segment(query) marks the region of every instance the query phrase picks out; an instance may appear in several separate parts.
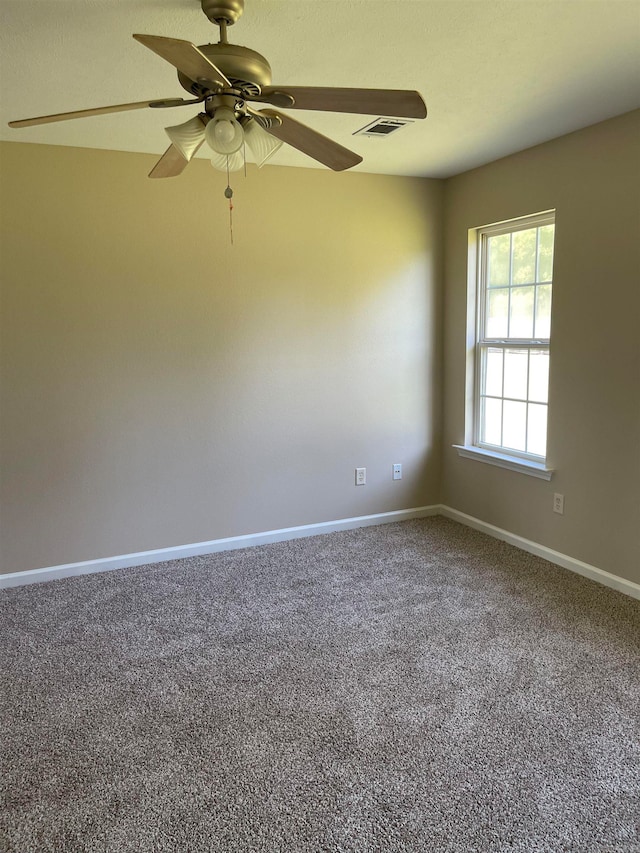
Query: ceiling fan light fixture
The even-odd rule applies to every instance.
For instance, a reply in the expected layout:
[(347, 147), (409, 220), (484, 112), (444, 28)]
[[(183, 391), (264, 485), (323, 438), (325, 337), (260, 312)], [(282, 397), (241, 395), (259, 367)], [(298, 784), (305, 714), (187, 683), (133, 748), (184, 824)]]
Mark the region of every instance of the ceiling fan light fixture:
[(242, 150), (239, 150), (229, 155), (214, 153), (214, 155), (211, 159), (211, 165), (216, 169), (225, 172), (235, 172), (241, 170), (244, 166), (245, 161)]
[(225, 106), (217, 108), (212, 118), (207, 125), (205, 132), (205, 137), (208, 144), (217, 154), (230, 155), (239, 151), (244, 141), (244, 132), (233, 111)]
[(165, 128), (165, 131), (169, 137), (172, 143), (180, 152), (187, 162), (189, 162), (205, 139), (205, 123), (199, 115), (182, 124)]
[(260, 169), (283, 145), (282, 141), (274, 137), (261, 127), (255, 120), (250, 120), (244, 127), (245, 139), (253, 158)]

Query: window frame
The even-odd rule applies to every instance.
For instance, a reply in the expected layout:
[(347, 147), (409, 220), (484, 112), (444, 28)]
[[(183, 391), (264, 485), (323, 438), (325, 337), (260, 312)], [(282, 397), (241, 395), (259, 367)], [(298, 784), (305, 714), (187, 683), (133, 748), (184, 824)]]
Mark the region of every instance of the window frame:
[[(492, 444), (481, 440), (482, 415), (483, 395), (483, 372), (486, 368), (486, 360), (482, 354), (492, 348), (499, 349), (504, 353), (510, 349), (527, 351), (544, 350), (550, 353), (550, 331), (548, 338), (538, 337), (525, 338), (491, 337), (486, 336), (486, 322), (488, 282), (488, 242), (490, 238), (502, 234), (509, 234), (556, 223), (556, 210), (549, 210), (469, 230), (469, 284), (468, 303), (467, 401), (464, 445), (454, 445), (460, 456), (473, 459), (550, 480), (554, 470), (548, 467), (548, 446), (545, 456)], [(509, 299), (513, 288), (510, 266), (509, 281)], [(537, 271), (535, 281), (522, 286), (539, 286)], [(553, 270), (551, 284), (551, 310), (553, 310)], [(535, 322), (536, 299), (534, 294), (534, 325), (532, 331), (536, 333)], [(505, 400), (503, 385), (501, 400)], [(549, 401), (547, 396), (547, 416), (549, 411)], [(555, 230), (554, 226), (554, 258), (555, 254)], [(527, 386), (527, 405), (529, 391)]]

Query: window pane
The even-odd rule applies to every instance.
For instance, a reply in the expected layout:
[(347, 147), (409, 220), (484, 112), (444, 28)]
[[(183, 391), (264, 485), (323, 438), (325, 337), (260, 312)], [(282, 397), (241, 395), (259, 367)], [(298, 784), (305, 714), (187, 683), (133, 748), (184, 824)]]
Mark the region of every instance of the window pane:
[(505, 286), (509, 284), (510, 235), (509, 233), (488, 238), (488, 273), (487, 278), (489, 287), (500, 286)]
[(480, 430), (480, 441), (486, 443), (501, 446), (502, 401), (490, 398), (483, 398), (481, 429)]
[(527, 384), (528, 350), (505, 350), (504, 371), (504, 396), (523, 400), (527, 400)]
[(529, 367), (529, 387), (528, 392), (529, 400), (544, 403), (548, 402), (549, 350), (532, 350), (530, 354)]
[(487, 338), (506, 338), (508, 329), (508, 319), (509, 289), (499, 289), (488, 292), (486, 328), (485, 332)]
[(536, 289), (536, 310), (535, 333), (535, 338), (550, 339), (551, 298), (551, 285), (539, 285)]
[(527, 452), (541, 456), (546, 456), (547, 418), (547, 405), (530, 404), (528, 408), (528, 429)]
[(521, 287), (512, 289), (511, 294), (509, 337), (514, 338), (529, 338), (533, 337), (533, 317), (534, 295), (535, 289), (532, 285), (531, 287)]
[(512, 284), (518, 284), (534, 283), (536, 279), (536, 228), (533, 228), (513, 233), (513, 251)]
[(478, 315), (474, 385), (478, 393), (473, 412), (476, 440), (481, 445), (513, 455), (524, 455), (533, 459), (546, 458), (546, 434), (548, 418), (550, 357), (548, 343), (550, 336), (555, 225), (553, 214), (542, 214), (476, 229), (480, 242), (477, 303)]
[(485, 361), (484, 386), (483, 393), (487, 395), (501, 397), (503, 392), (502, 390), (503, 368), (503, 352), (499, 349), (488, 349), (485, 353)]
[(551, 224), (539, 228), (538, 271), (538, 281), (552, 281), (553, 256), (554, 236), (554, 230), (555, 226)]
[(503, 404), (503, 446), (516, 450), (525, 452), (526, 448), (526, 433), (527, 411), (527, 404), (523, 402), (516, 402), (505, 400)]

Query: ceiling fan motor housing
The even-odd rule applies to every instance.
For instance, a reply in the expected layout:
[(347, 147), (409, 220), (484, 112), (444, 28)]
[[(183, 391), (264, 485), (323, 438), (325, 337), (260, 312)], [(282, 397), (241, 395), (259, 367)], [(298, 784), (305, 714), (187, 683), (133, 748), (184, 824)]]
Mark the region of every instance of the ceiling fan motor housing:
[[(266, 58), (257, 52), (246, 47), (224, 43), (200, 45), (199, 50), (215, 65), (219, 68), (235, 87), (244, 92), (247, 96), (254, 95), (259, 95), (262, 88), (271, 84), (272, 76), (271, 68)], [(205, 95), (208, 90), (197, 82), (178, 71), (179, 81), (183, 88), (199, 97)]]

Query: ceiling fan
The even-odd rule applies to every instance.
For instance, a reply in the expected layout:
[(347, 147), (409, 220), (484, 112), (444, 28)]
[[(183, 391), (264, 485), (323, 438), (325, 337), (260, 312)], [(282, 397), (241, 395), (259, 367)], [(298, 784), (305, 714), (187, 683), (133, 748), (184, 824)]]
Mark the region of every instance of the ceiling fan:
[[(272, 85), (271, 68), (266, 58), (252, 49), (228, 43), (227, 28), (237, 22), (244, 9), (244, 0), (201, 0), (202, 10), (209, 20), (219, 27), (219, 43), (196, 46), (190, 42), (167, 37), (135, 34), (133, 38), (177, 68), (180, 85), (194, 97), (190, 99), (174, 98), (136, 102), (88, 109), (8, 122), (10, 127), (23, 127), (143, 108), (168, 108), (202, 103), (204, 111), (182, 125), (165, 128), (172, 143), (148, 175), (153, 178), (179, 176), (205, 140), (213, 150), (213, 166), (229, 170), (240, 168), (244, 162), (243, 149), (246, 144), (258, 165), (262, 165), (285, 142), (335, 171), (351, 168), (362, 161), (362, 157), (286, 114), (281, 109), (317, 110), (357, 114), (371, 114), (422, 119), (428, 114), (419, 92), (407, 90), (340, 88)], [(253, 109), (248, 102), (267, 104), (276, 109)]]

